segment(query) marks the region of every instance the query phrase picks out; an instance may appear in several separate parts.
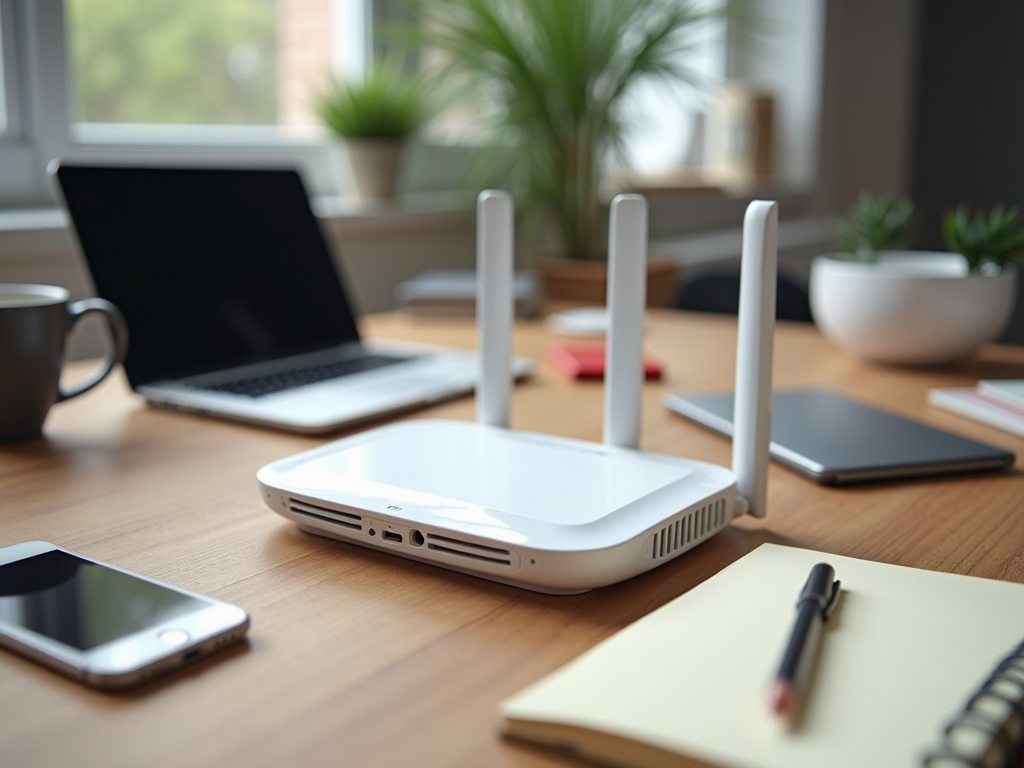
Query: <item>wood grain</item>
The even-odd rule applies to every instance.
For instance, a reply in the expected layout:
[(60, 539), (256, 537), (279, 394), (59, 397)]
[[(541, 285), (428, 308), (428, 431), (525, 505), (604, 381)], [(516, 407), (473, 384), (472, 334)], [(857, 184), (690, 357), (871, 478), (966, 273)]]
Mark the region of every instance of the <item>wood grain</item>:
[[(146, 408), (117, 378), (79, 399), (53, 408), (43, 440), (0, 447), (0, 545), (40, 538), (140, 573), (239, 604), (253, 615), (249, 643), (130, 694), (111, 695), (92, 691), (10, 653), (0, 651), (0, 763), (6, 766), (335, 766), (558, 766), (566, 759), (497, 737), (495, 707), (499, 700), (563, 664), (607, 636), (704, 580), (766, 540), (887, 562), (1024, 582), (1024, 477), (1020, 465), (1006, 473), (829, 489), (774, 465), (770, 469), (768, 518), (741, 520), (700, 549), (630, 582), (569, 598), (538, 595), (306, 534), (263, 508), (254, 475), (263, 464), (325, 441)], [(980, 377), (1024, 377), (1024, 349), (991, 346), (957, 369), (913, 370), (870, 366), (828, 346), (810, 325), (781, 324), (776, 338), (776, 386), (823, 385), (898, 412), (1024, 454), (1024, 440), (927, 406), (927, 388), (971, 384)], [(668, 413), (659, 405), (663, 392), (731, 389), (736, 326), (732, 318), (652, 311), (645, 351), (665, 363), (667, 379), (645, 386), (643, 448), (728, 464), (728, 442)], [(539, 360), (536, 374), (516, 388), (512, 420), (515, 427), (593, 440), (601, 439), (602, 385), (567, 382), (542, 360), (551, 337), (539, 320), (517, 325), (515, 353)], [(385, 315), (364, 320), (367, 334), (471, 348), (476, 342), (471, 323)], [(406, 417), (473, 419), (473, 399), (465, 397)]]

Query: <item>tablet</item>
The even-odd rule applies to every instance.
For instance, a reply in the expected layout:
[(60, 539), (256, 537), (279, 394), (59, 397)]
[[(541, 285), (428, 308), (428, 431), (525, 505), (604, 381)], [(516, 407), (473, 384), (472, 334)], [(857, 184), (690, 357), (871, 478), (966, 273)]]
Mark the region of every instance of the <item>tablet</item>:
[[(959, 436), (820, 389), (803, 389), (773, 392), (770, 454), (773, 459), (822, 484), (843, 484), (1002, 469), (1013, 465), (1016, 456), (1011, 452)], [(733, 397), (731, 393), (668, 394), (663, 402), (670, 410), (727, 436), (732, 434)]]

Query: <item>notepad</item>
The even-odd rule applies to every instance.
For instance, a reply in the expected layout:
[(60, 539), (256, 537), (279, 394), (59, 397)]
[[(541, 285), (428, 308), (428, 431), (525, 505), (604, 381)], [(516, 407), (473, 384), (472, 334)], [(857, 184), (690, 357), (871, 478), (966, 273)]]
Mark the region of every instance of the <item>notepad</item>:
[[(611, 764), (627, 766), (670, 766), (684, 763), (682, 755), (729, 768), (863, 768), (867, 766), (916, 766), (940, 739), (943, 726), (959, 713), (967, 696), (981, 685), (995, 664), (1024, 637), (1024, 585), (901, 567), (767, 543), (697, 587), (615, 635), (565, 667), (500, 704), (502, 732)], [(765, 695), (792, 626), (796, 598), (812, 566), (822, 560), (833, 565), (844, 589), (839, 606), (828, 623), (804, 716), (795, 730), (781, 729), (768, 713)]]
[(1024, 436), (1024, 408), (1013, 405), (1009, 402), (994, 398), (982, 391), (980, 387), (931, 388), (927, 393), (927, 400), (929, 404), (975, 420), (1019, 436)]
[(1003, 379), (1001, 380), (982, 380), (978, 382), (977, 388), (979, 392), (1015, 408), (1024, 409), (1024, 379)]

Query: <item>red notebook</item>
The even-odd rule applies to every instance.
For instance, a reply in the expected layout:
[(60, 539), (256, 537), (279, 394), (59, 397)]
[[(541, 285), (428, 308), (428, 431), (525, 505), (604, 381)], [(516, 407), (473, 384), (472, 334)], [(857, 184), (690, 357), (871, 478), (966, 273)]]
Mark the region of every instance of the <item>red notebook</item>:
[[(547, 357), (556, 367), (571, 379), (582, 380), (603, 380), (605, 368), (605, 344), (577, 345), (568, 345), (556, 343), (550, 345), (547, 350)], [(663, 373), (659, 363), (645, 355), (643, 361), (645, 378), (649, 380), (659, 379)]]

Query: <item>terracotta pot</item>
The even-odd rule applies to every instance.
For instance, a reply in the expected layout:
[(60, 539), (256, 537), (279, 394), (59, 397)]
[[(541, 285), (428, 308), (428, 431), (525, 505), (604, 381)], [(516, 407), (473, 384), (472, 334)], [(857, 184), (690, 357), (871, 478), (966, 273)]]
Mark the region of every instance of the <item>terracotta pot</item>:
[[(541, 277), (545, 297), (549, 299), (564, 300), (604, 305), (607, 294), (607, 263), (603, 261), (560, 259), (541, 259), (535, 264)], [(647, 261), (647, 305), (653, 307), (671, 307), (675, 302), (678, 268), (670, 259), (656, 259)]]

